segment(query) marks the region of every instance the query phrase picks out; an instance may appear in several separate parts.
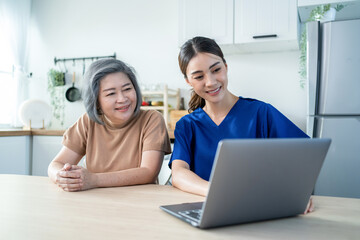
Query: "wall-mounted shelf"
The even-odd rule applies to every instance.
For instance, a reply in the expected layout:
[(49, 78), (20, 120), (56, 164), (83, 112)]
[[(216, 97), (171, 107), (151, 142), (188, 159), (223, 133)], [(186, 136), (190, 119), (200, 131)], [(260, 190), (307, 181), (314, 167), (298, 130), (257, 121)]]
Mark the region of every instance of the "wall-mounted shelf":
[[(163, 114), (166, 126), (169, 128), (169, 111), (174, 109), (178, 110), (180, 106), (180, 89), (171, 89), (165, 84), (162, 90), (156, 91), (142, 91), (143, 101), (146, 101), (146, 99), (157, 98), (161, 98), (164, 105), (160, 106), (141, 106), (141, 109), (148, 110), (152, 109), (154, 110), (161, 111)], [(176, 98), (176, 106), (172, 107), (169, 107), (169, 104), (168, 99), (171, 97)]]
[(104, 58), (112, 58), (116, 59), (116, 53), (113, 54), (115, 55), (107, 56), (99, 56), (85, 57), (69, 58), (57, 59), (59, 58), (54, 57), (54, 62), (56, 66), (57, 62), (62, 62), (71, 61), (75, 62), (76, 61), (84, 61), (89, 59), (94, 60), (96, 60)]
[[(148, 110), (156, 110), (160, 111), (164, 110), (164, 106), (141, 106), (141, 109)], [(170, 110), (173, 108), (167, 108)]]

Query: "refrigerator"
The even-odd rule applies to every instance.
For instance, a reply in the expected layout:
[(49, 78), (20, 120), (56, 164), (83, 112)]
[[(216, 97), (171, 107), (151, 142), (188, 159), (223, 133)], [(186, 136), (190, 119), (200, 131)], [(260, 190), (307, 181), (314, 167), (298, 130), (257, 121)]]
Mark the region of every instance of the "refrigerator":
[(314, 195), (360, 198), (360, 19), (356, 20), (338, 21), (324, 23), (312, 22), (307, 23), (307, 106), (307, 134), (314, 138), (331, 138), (332, 142), (315, 186)]

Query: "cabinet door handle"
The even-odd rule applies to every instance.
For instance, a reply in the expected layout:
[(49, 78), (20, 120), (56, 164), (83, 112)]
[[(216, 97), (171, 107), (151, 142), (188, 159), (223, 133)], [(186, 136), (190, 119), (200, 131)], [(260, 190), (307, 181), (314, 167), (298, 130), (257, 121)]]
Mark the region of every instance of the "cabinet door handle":
[(268, 38), (277, 37), (277, 34), (272, 34), (268, 35), (261, 35), (253, 36), (254, 39), (263, 38)]

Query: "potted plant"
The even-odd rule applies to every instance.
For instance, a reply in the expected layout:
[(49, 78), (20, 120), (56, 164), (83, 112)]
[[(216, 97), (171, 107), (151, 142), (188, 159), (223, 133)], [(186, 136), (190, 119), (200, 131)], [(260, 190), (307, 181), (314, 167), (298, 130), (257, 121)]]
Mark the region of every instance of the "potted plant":
[(50, 69), (48, 73), (48, 75), (52, 82), (52, 85), (56, 87), (57, 86), (61, 86), (65, 85), (65, 73), (63, 72), (58, 71), (54, 69)]
[[(52, 69), (48, 72), (48, 91), (50, 95), (50, 103), (52, 107), (53, 114), (53, 118), (55, 118), (59, 123), (62, 128), (64, 126), (65, 110), (65, 91), (64, 87), (65, 83), (65, 73)], [(54, 124), (51, 120), (50, 127)]]
[[(326, 5), (322, 5), (318, 6), (312, 10), (309, 17), (306, 22), (315, 21), (319, 21), (323, 22), (335, 20), (335, 13), (341, 10), (346, 6), (342, 4), (338, 4), (334, 7), (331, 7), (331, 4), (324, 4)], [(300, 84), (301, 88), (304, 88), (306, 82), (307, 76), (307, 70), (306, 68), (307, 60), (306, 56), (307, 52), (307, 39), (306, 24), (304, 24), (304, 26), (300, 39), (300, 65), (299, 69), (300, 79)]]

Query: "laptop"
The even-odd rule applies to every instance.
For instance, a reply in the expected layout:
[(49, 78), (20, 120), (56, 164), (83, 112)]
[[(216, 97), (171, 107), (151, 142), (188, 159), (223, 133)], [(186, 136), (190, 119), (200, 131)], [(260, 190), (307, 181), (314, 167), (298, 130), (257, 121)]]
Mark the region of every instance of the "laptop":
[(208, 194), (204, 202), (187, 203), (159, 206), (162, 210), (196, 227), (203, 228), (209, 228), (281, 218), (289, 217), (302, 214), (305, 210), (331, 142), (331, 139), (286, 138), (288, 139), (230, 139), (219, 141), (210, 178), (210, 184)]

